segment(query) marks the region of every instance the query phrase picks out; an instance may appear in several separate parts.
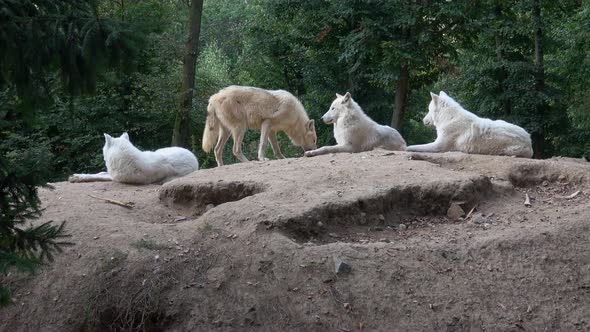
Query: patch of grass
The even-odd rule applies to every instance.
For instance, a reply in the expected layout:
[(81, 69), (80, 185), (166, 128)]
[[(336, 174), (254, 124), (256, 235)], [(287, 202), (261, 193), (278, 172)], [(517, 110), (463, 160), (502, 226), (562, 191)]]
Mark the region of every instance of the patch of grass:
[(305, 268), (311, 268), (318, 267), (324, 264), (324, 262), (323, 261), (319, 262), (315, 261), (308, 261), (310, 262), (305, 262), (302, 264), (300, 264), (300, 267)]
[(157, 275), (152, 274), (151, 267), (139, 262), (139, 265), (134, 265), (132, 261), (129, 266), (130, 273), (122, 273), (114, 274), (108, 278), (97, 278), (96, 282), (90, 284), (88, 301), (80, 315), (82, 320), (77, 330), (84, 331), (165, 331), (172, 321), (170, 317), (165, 314), (166, 310), (163, 299), (167, 289), (177, 278), (180, 273), (180, 264), (168, 265), (169, 269)]
[(115, 249), (115, 250), (111, 255), (107, 255), (103, 260), (100, 269), (100, 271), (105, 272), (111, 271), (112, 270), (123, 264), (126, 260), (128, 255), (125, 253), (119, 250)]
[(138, 249), (157, 250), (162, 250), (167, 248), (167, 246), (163, 244), (160, 244), (152, 240), (141, 239), (137, 241), (136, 241), (131, 244), (134, 247)]
[(202, 226), (199, 227), (199, 231), (200, 231), (202, 237), (204, 237), (209, 233), (213, 231), (213, 226), (210, 224), (205, 222)]
[(84, 307), (84, 312), (83, 317), (84, 315), (84, 319), (81, 323), (81, 326), (79, 326), (79, 331), (89, 331), (91, 326), (91, 323), (93, 319), (93, 311), (90, 303), (87, 303)]

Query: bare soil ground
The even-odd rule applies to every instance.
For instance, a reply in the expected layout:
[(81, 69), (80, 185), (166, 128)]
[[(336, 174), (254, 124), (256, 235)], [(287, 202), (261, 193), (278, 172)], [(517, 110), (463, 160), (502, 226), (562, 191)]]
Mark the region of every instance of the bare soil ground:
[[(0, 331), (142, 330), (199, 331), (259, 330), (264, 331), (557, 331), (590, 330), (590, 163), (571, 159), (532, 160), (453, 153), (437, 154), (394, 153), (380, 150), (368, 152), (239, 164), (197, 172), (161, 186), (132, 186), (113, 183), (56, 183), (53, 190), (40, 191), (46, 210), (41, 221), (66, 221), (74, 243), (35, 276), (12, 274), (0, 280), (13, 290), (14, 304), (0, 310)], [(132, 209), (110, 204), (88, 195), (133, 203)], [(459, 220), (447, 215), (451, 206), (464, 212)], [(345, 262), (337, 274), (334, 262)], [(531, 206), (523, 205), (528, 194)]]

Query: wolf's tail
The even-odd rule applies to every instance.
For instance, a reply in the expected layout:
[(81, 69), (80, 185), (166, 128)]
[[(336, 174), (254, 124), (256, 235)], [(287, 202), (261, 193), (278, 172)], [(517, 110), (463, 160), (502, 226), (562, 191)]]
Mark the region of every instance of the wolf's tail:
[(212, 102), (209, 102), (207, 110), (207, 117), (203, 134), (202, 145), (202, 149), (207, 153), (209, 153), (215, 144), (218, 136), (219, 130), (219, 122), (216, 116), (215, 112), (215, 108)]

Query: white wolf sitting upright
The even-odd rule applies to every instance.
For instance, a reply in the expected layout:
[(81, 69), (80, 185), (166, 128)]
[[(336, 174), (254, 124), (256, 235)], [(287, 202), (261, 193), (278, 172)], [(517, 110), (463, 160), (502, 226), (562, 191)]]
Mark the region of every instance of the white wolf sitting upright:
[(132, 184), (141, 184), (162, 183), (170, 180), (174, 178), (183, 176), (197, 170), (199, 166), (196, 158), (189, 150), (178, 147), (171, 147), (159, 149), (155, 151), (141, 151), (134, 146), (130, 141), (127, 133), (123, 133), (120, 137), (114, 138), (105, 133), (105, 144), (103, 148), (103, 155), (108, 172), (103, 172), (96, 174), (74, 174), (68, 180), (72, 182), (113, 181)]
[(276, 157), (280, 159), (284, 158), (281, 152), (276, 136), (276, 132), (284, 131), (294, 144), (308, 150), (316, 148), (316, 134), (313, 120), (310, 120), (303, 106), (297, 98), (287, 91), (281, 90), (266, 90), (252, 87), (234, 86), (228, 86), (210, 97), (207, 111), (208, 113), (203, 135), (202, 148), (207, 153), (212, 149), (217, 139), (214, 151), (218, 167), (223, 165), (222, 155), (223, 149), (231, 133), (234, 142), (233, 149), (233, 155), (242, 162), (249, 161), (242, 152), (241, 147), (244, 136), (247, 129), (260, 129), (261, 135), (258, 151), (258, 160), (265, 160), (264, 151), (269, 141)]
[(432, 99), (429, 105), (429, 111), (423, 120), (424, 124), (436, 127), (437, 137), (433, 143), (409, 146), (406, 151), (421, 152), (436, 152), (457, 151), (476, 154), (499, 155), (504, 155), (531, 158), (533, 154), (530, 136), (523, 128), (501, 120), (492, 120), (485, 118), (481, 118), (466, 110), (459, 104), (445, 93), (441, 91), (439, 96), (431, 92)]
[(334, 124), (334, 136), (338, 145), (332, 146), (325, 146), (315, 150), (305, 152), (305, 156), (309, 157), (331, 153), (344, 152), (358, 152), (367, 151), (377, 148), (381, 148), (389, 150), (405, 150), (406, 143), (398, 131), (390, 127), (379, 124), (375, 122), (363, 112), (360, 106), (351, 98), (351, 94), (348, 92), (343, 96), (336, 93), (336, 98), (331, 105), (330, 110), (322, 116), (322, 120), (327, 124)]

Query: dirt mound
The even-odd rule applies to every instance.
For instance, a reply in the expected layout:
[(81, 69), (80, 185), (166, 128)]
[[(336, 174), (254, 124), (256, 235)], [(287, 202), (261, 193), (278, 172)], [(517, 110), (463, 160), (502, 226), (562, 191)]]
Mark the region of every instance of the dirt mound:
[[(283, 162), (286, 167), (280, 165), (257, 172), (244, 168), (243, 172), (236, 171), (212, 181), (210, 177), (195, 177), (169, 183), (163, 186), (159, 193), (160, 200), (179, 210), (197, 216), (201, 215), (209, 204), (217, 206), (223, 204), (223, 208), (212, 212), (207, 218), (217, 220), (221, 218), (215, 214), (227, 215), (229, 210), (232, 217), (245, 219), (265, 215), (263, 222), (266, 229), (275, 227), (301, 242), (305, 242), (314, 237), (322, 237), (329, 240), (326, 236), (332, 230), (337, 233), (355, 225), (367, 225), (396, 226), (408, 217), (432, 215), (445, 215), (452, 202), (456, 202), (470, 209), (481, 199), (494, 191), (489, 177), (474, 173), (449, 171), (427, 162), (415, 162), (407, 167), (401, 167), (400, 158), (389, 154), (371, 155), (382, 160), (364, 157), (353, 160), (338, 160), (333, 157), (317, 158), (322, 162), (327, 162), (330, 167), (321, 171), (312, 171), (296, 165), (307, 160), (296, 160)], [(373, 163), (377, 160), (382, 162), (383, 167), (376, 168)], [(235, 202), (247, 197), (247, 201)], [(244, 210), (244, 204), (248, 204), (249, 208)]]
[(535, 185), (547, 181), (553, 182), (558, 181), (579, 184), (587, 184), (590, 180), (590, 164), (585, 159), (565, 158), (560, 157), (547, 160), (537, 160), (476, 155), (471, 155), (455, 152), (456, 153), (432, 154), (420, 154), (416, 153), (409, 157), (413, 160), (423, 160), (428, 161), (449, 169), (462, 170), (477, 170), (488, 176), (504, 180), (509, 180), (514, 186), (525, 187)]
[[(54, 191), (41, 191), (46, 210), (41, 222), (66, 220), (75, 244), (36, 276), (10, 275), (1, 280), (14, 290), (14, 305), (0, 310), (0, 330), (40, 330), (373, 330), (582, 330), (590, 328), (587, 309), (590, 302), (590, 263), (588, 184), (590, 165), (574, 160), (533, 160), (454, 153), (436, 154), (392, 153), (378, 150), (370, 152), (239, 164), (201, 171), (161, 186), (127, 186), (115, 183), (55, 184)], [(132, 210), (109, 204), (87, 195), (134, 203)], [(527, 195), (532, 206), (523, 205)]]

